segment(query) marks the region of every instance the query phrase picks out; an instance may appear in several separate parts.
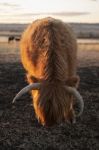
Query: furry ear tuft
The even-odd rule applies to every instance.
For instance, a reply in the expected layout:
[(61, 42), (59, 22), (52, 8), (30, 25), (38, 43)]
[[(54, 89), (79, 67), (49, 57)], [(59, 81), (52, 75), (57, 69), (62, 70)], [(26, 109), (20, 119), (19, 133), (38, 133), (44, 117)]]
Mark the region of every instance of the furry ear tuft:
[(66, 85), (71, 86), (78, 88), (79, 83), (80, 79), (80, 77), (78, 76), (71, 76), (73, 77), (69, 77), (66, 81)]

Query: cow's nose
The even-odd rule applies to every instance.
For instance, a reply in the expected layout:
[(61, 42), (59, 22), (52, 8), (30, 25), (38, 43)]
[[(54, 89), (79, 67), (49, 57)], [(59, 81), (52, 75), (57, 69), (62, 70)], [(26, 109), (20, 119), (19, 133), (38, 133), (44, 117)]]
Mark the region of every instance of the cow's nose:
[(75, 124), (76, 122), (76, 118), (74, 117), (70, 120), (71, 124)]

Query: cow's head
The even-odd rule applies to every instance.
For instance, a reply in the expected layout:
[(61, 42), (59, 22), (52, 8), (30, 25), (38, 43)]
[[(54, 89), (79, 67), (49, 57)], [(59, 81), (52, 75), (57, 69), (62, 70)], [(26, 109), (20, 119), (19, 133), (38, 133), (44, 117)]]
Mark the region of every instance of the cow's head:
[[(76, 117), (78, 117), (82, 114), (84, 106), (83, 100), (81, 96), (75, 87), (65, 85), (65, 84), (50, 83), (46, 83), (46, 81), (42, 81), (45, 83), (39, 82), (41, 83), (34, 83), (27, 86), (20, 91), (16, 96), (13, 101), (13, 103), (20, 97), (25, 93), (26, 93), (32, 90), (32, 94), (34, 99), (33, 102), (33, 104), (35, 111), (37, 117), (39, 122), (44, 125), (48, 126), (52, 126), (52, 125), (61, 123), (61, 122), (65, 121), (73, 123), (75, 122)], [(75, 102), (76, 104), (76, 101), (80, 110), (78, 114), (76, 114), (73, 107), (74, 103)], [(76, 80), (75, 78), (74, 80)], [(75, 101), (74, 100), (75, 98)]]

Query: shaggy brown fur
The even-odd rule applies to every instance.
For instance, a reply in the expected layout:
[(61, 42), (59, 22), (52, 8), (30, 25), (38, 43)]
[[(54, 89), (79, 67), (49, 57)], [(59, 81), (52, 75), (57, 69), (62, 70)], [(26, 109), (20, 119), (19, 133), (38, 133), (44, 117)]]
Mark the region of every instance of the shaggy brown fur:
[(71, 95), (67, 93), (66, 88), (65, 90), (64, 85), (68, 85), (77, 87), (78, 82), (79, 78), (76, 74), (77, 54), (77, 46), (75, 37), (70, 27), (64, 23), (58, 20), (51, 18), (46, 18), (38, 20), (37, 20), (30, 25), (26, 30), (23, 35), (21, 41), (21, 56), (23, 65), (27, 72), (27, 78), (29, 83), (39, 82), (43, 83), (40, 91), (34, 90), (36, 91), (32, 91), (33, 100), (33, 104), (37, 118), (39, 119), (41, 123), (50, 126), (63, 121), (69, 120), (69, 121), (73, 119), (74, 115), (73, 106), (74, 101), (72, 96)]

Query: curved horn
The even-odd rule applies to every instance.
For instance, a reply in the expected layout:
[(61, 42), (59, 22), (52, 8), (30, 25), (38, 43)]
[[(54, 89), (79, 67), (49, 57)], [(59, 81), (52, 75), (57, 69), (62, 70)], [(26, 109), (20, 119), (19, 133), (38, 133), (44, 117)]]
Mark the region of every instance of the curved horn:
[(41, 83), (33, 83), (29, 85), (28, 85), (21, 90), (15, 97), (12, 102), (13, 103), (20, 97), (24, 94), (31, 90), (39, 90), (41, 85)]
[(73, 95), (74, 95), (74, 96), (78, 102), (80, 110), (80, 112), (75, 116), (78, 117), (83, 113), (84, 107), (84, 102), (82, 97), (78, 91), (76, 90), (77, 89), (72, 87), (66, 86), (66, 90)]

